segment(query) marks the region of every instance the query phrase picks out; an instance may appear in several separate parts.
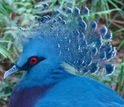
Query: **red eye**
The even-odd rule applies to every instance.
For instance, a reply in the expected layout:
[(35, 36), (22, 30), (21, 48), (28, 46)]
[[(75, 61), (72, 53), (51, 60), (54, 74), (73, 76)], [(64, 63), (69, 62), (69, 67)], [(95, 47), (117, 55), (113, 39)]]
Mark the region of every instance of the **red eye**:
[(32, 59), (30, 60), (32, 64), (36, 64), (38, 60), (36, 59), (38, 58), (32, 57), (34, 58), (30, 58)]

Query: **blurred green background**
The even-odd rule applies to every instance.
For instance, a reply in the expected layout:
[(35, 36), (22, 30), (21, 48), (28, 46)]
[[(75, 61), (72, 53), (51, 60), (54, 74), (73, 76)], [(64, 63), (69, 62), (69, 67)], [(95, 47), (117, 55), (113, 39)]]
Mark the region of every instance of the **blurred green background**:
[[(20, 55), (22, 51), (21, 47), (17, 40), (18, 38), (18, 28), (21, 27), (25, 27), (32, 23), (36, 16), (41, 19), (42, 15), (49, 14), (58, 9), (64, 11), (63, 9), (67, 7), (67, 6), (71, 6), (72, 8), (77, 7), (81, 8), (85, 6), (89, 7), (90, 11), (91, 9), (90, 17), (95, 20), (99, 21), (100, 25), (100, 26), (104, 24), (110, 29), (112, 30), (113, 34), (113, 38), (112, 43), (117, 49), (117, 57), (111, 62), (115, 64), (116, 64), (116, 68), (115, 72), (111, 75), (105, 75), (105, 73), (104, 72), (98, 73), (94, 75), (92, 74), (88, 74), (87, 76), (91, 77), (107, 85), (115, 90), (120, 96), (124, 98), (124, 1), (122, 0), (0, 0), (0, 107), (6, 107), (7, 103), (8, 103), (8, 99), (11, 93), (13, 87), (19, 79), (23, 73), (18, 73), (10, 77), (5, 80), (3, 80), (3, 75), (5, 71), (12, 67), (13, 66)], [(50, 4), (44, 10), (43, 5), (46, 3)]]

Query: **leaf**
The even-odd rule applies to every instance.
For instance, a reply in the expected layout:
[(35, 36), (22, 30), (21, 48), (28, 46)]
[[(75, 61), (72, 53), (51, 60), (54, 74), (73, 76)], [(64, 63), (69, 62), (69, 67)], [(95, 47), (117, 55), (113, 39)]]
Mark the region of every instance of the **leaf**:
[(32, 11), (32, 9), (27, 9), (26, 11), (27, 13), (31, 13)]
[(3, 43), (12, 43), (12, 42), (7, 40), (1, 39), (0, 38), (0, 42)]
[(118, 9), (114, 9), (103, 11), (90, 13), (90, 15), (100, 15), (101, 16), (103, 14), (108, 14), (114, 11), (121, 11), (121, 9), (117, 8)]
[(124, 47), (124, 41), (123, 39), (117, 48), (117, 50), (118, 52), (123, 45)]
[(22, 22), (21, 26), (25, 26), (23, 25), (29, 24), (30, 21), (34, 20), (35, 17), (31, 15), (28, 16), (30, 17), (25, 17)]
[(13, 58), (11, 56), (8, 51), (1, 46), (0, 47), (0, 54), (4, 56), (6, 59), (8, 57), (13, 64), (15, 62)]
[(124, 28), (117, 30), (112, 34), (116, 34), (116, 33), (124, 31)]
[(26, 7), (31, 6), (31, 3), (27, 2), (22, 4)]
[(120, 71), (121, 69), (121, 71), (118, 77), (118, 91), (120, 95), (122, 88), (123, 77), (124, 73), (124, 66), (121, 66)]
[(17, 11), (17, 13), (21, 14), (27, 9), (23, 7), (21, 9), (20, 7)]

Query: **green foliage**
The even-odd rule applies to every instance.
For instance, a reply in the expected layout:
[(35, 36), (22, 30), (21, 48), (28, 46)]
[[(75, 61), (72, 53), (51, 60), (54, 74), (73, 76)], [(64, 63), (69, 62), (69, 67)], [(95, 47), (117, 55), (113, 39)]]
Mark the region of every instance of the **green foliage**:
[(123, 45), (124, 47), (124, 41), (123, 39), (117, 48), (117, 50), (118, 52)]
[(120, 95), (124, 98), (124, 85), (123, 81), (124, 77), (124, 55), (123, 57), (123, 61), (118, 67), (120, 71), (120, 74), (118, 76), (118, 90), (117, 90)]
[(5, 58), (8, 57), (13, 64), (14, 62), (14, 60), (11, 56), (8, 51), (1, 46), (0, 47), (0, 52)]
[[(86, 4), (88, 4), (88, 7), (90, 7), (91, 11), (90, 15), (92, 19), (96, 19), (98, 17), (103, 21), (110, 27), (111, 27), (114, 32), (114, 37), (119, 38), (115, 36), (121, 32), (124, 32), (124, 29), (122, 28), (113, 29), (113, 25), (112, 25), (110, 20), (114, 21), (113, 20), (112, 15), (115, 18), (112, 13), (114, 13), (115, 16), (118, 12), (120, 16), (121, 14), (121, 18), (124, 19), (124, 13), (121, 8), (124, 4), (123, 0), (91, 0), (93, 1), (87, 0), (44, 0), (37, 2), (35, 1), (37, 0), (1, 0), (0, 3), (0, 62), (0, 71), (4, 71), (2, 61), (3, 61), (7, 58), (10, 60), (11, 65), (15, 63), (22, 50), (20, 45), (17, 41), (19, 37), (18, 33), (19, 31), (19, 27), (25, 27), (32, 23), (36, 15), (39, 19), (43, 15), (47, 13), (51, 13), (56, 10), (59, 9), (60, 11), (67, 8), (69, 6), (73, 7), (72, 8), (76, 7), (76, 6), (80, 8)], [(104, 72), (97, 74), (87, 74), (87, 76), (91, 77), (101, 82), (102, 82), (110, 87), (117, 86), (116, 92), (117, 91), (123, 98), (124, 88), (124, 82), (123, 84), (124, 78), (124, 62), (121, 62), (114, 73), (111, 75), (105, 75)], [(3, 104), (7, 103), (7, 101), (9, 97), (13, 87), (21, 76), (20, 72), (17, 76), (3, 80), (0, 81), (0, 103)], [(121, 42), (117, 48), (118, 52), (124, 45), (124, 38), (121, 38)], [(49, 6), (45, 8), (47, 9), (42, 8), (44, 7), (41, 5), (48, 2)], [(8, 64), (8, 68), (9, 66), (10, 64)]]
[[(116, 10), (117, 11), (122, 15), (123, 15), (122, 12), (123, 12), (121, 8), (119, 7), (122, 7), (124, 5), (123, 0), (92, 0), (92, 2), (91, 6), (93, 10), (98, 10), (96, 9), (101, 10), (105, 11), (102, 13), (106, 12), (104, 13), (108, 12), (107, 13), (111, 11), (110, 7), (111, 8), (110, 6), (113, 6), (114, 8), (114, 12)], [(106, 25), (110, 24), (109, 23), (108, 19), (111, 19), (111, 14), (110, 13), (108, 14), (104, 14), (106, 20), (104, 21), (106, 21)], [(121, 6), (118, 6), (119, 5)]]
[(0, 100), (1, 98), (0, 103), (2, 104), (6, 104), (6, 102), (7, 102), (9, 97), (11, 94), (12, 89), (14, 85), (13, 84), (15, 83), (11, 84), (7, 81), (0, 81)]

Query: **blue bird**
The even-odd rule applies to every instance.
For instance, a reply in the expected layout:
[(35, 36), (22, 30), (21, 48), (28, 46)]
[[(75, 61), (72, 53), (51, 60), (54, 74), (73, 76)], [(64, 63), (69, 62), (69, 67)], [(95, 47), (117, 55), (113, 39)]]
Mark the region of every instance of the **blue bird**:
[[(51, 17), (47, 15), (43, 17), (41, 22), (36, 23), (33, 27), (22, 30), (22, 34), (21, 43), (23, 47), (23, 52), (16, 64), (9, 70), (4, 74), (4, 78), (12, 74), (23, 70), (27, 71), (16, 85), (13, 90), (9, 102), (8, 107), (124, 107), (124, 101), (115, 91), (101, 83), (98, 82), (88, 77), (69, 73), (62, 65), (65, 63), (70, 65), (78, 71), (86, 73), (90, 72), (95, 73), (103, 69), (109, 74), (113, 72), (115, 67), (108, 62), (116, 56), (116, 52), (115, 48), (111, 46), (110, 41), (112, 37), (111, 31), (107, 30), (106, 26), (104, 26), (98, 30), (97, 23), (94, 21), (88, 20), (87, 17), (89, 14), (89, 10), (86, 6), (82, 12), (77, 8), (73, 9), (68, 8), (66, 12), (67, 15), (63, 15), (60, 11), (57, 11), (54, 16)], [(86, 20), (81, 17), (83, 14)]]

